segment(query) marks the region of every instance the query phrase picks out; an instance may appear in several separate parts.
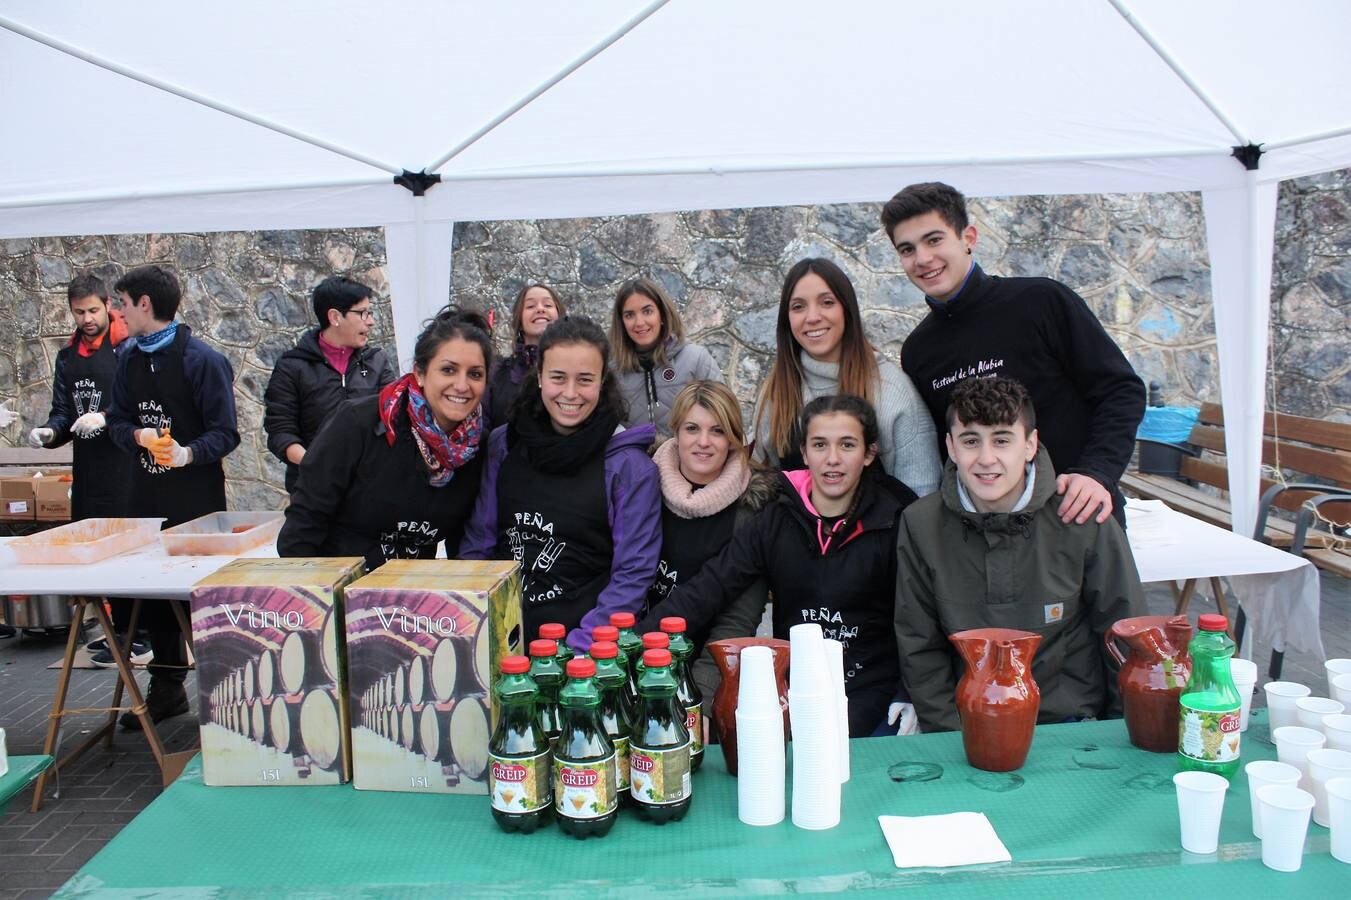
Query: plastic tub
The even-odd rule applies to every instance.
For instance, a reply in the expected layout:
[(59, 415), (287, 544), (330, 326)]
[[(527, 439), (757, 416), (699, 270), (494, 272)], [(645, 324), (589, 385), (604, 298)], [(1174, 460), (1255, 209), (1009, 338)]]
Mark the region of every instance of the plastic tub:
[(212, 513), (160, 532), (161, 544), (168, 555), (211, 556), (236, 556), (274, 541), (284, 521), (284, 513), (274, 511), (258, 512), (241, 511)]
[(14, 552), (17, 563), (23, 565), (81, 565), (99, 561), (153, 543), (165, 518), (90, 518), (10, 541), (7, 546)]

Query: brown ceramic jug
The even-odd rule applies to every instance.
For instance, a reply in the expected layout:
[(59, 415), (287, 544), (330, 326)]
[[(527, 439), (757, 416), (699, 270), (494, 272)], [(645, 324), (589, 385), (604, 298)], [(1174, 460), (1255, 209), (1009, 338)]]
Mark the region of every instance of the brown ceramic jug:
[(948, 636), (966, 663), (966, 669), (957, 686), (956, 704), (960, 719), (965, 752), (970, 766), (988, 771), (999, 772), (1016, 770), (1022, 766), (1030, 749), (1040, 704), (1040, 692), (1032, 676), (1031, 663), (1042, 636), (1033, 633), (1003, 628), (983, 628), (964, 631)]
[[(1185, 616), (1143, 616), (1119, 620), (1103, 635), (1107, 651), (1121, 666), (1117, 679), (1130, 741), (1136, 746), (1153, 752), (1172, 753), (1178, 749), (1179, 695), (1190, 677), (1191, 663), (1187, 650), (1193, 631)], [(1129, 656), (1122, 655), (1118, 641), (1128, 645)]]
[(738, 703), (740, 680), (740, 653), (747, 647), (763, 646), (772, 649), (774, 674), (784, 722), (785, 742), (789, 736), (789, 725), (787, 691), (787, 675), (791, 644), (785, 640), (761, 637), (727, 639), (710, 642), (707, 646), (719, 670), (721, 680), (713, 699), (712, 715), (729, 773), (735, 777), (738, 770), (736, 731), (736, 711)]

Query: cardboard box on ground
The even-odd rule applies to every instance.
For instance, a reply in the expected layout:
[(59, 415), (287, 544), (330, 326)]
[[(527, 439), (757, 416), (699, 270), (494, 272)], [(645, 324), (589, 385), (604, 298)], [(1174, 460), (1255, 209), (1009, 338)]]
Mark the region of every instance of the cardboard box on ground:
[(65, 521), (70, 518), (71, 508), (70, 493), (72, 484), (70, 468), (49, 468), (38, 473), (31, 470), (23, 470), (0, 476), (0, 519), (15, 521), (31, 520)]

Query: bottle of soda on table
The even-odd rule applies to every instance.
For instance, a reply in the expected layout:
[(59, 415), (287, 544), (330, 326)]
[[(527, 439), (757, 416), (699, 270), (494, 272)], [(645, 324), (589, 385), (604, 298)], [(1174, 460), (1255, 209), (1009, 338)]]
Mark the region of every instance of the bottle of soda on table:
[(529, 673), (538, 688), (537, 715), (547, 738), (552, 741), (560, 732), (558, 700), (565, 678), (564, 672), (556, 657), (556, 644), (553, 640), (540, 639), (531, 642), (529, 648), (531, 659)]
[(498, 723), (490, 740), (488, 761), (489, 789), (492, 814), (502, 831), (530, 833), (547, 821), (553, 805), (551, 755), (549, 742), (540, 724), (536, 708), (539, 690), (529, 675), (530, 660), (523, 656), (508, 656), (500, 662), (501, 675), (493, 689), (500, 711)]
[(640, 705), (635, 717), (630, 744), (630, 755), (632, 772), (631, 797), (640, 816), (658, 824), (680, 820), (687, 813), (691, 799), (690, 754), (691, 740), (685, 725), (686, 716), (676, 697), (678, 683), (671, 666), (673, 657), (668, 649), (645, 650), (643, 674), (639, 682)]
[(644, 659), (645, 651), (653, 649), (659, 649), (670, 650), (670, 644), (669, 635), (663, 632), (646, 632), (641, 638), (643, 653), (638, 656), (634, 666), (634, 676), (636, 682), (640, 680), (645, 667)]
[(595, 626), (592, 632), (593, 642), (611, 642), (616, 644), (616, 662), (622, 670), (625, 676), (625, 689), (631, 710), (637, 703), (636, 684), (633, 677), (633, 667), (630, 660), (624, 650), (618, 644), (620, 631), (616, 626), (610, 625)]
[[(590, 646), (590, 655), (596, 666), (595, 678), (600, 694), (600, 704), (599, 709), (602, 725), (615, 747), (616, 761), (617, 792), (622, 801), (628, 791), (630, 780), (629, 742), (633, 719), (633, 707), (629, 702), (627, 695), (628, 676), (619, 661), (617, 644), (610, 641), (597, 641)], [(599, 626), (597, 631), (606, 626)]]
[(543, 623), (539, 629), (539, 638), (556, 641), (556, 653), (560, 667), (565, 667), (568, 660), (574, 658), (575, 654), (566, 642), (567, 629), (560, 623)]
[(600, 694), (595, 681), (595, 663), (589, 658), (575, 658), (567, 664), (567, 681), (560, 693), (561, 733), (555, 741), (553, 751), (553, 788), (555, 808), (561, 830), (579, 839), (607, 834), (617, 817), (616, 770), (616, 752), (602, 725), (599, 711)]
[(701, 765), (704, 751), (703, 742), (702, 692), (691, 676), (693, 645), (686, 636), (686, 620), (682, 617), (665, 617), (660, 620), (660, 630), (668, 635), (670, 652), (673, 658), (673, 667), (677, 680), (677, 699), (686, 712), (686, 726), (691, 738), (691, 771), (697, 771)]
[(1228, 625), (1225, 615), (1203, 614), (1198, 619), (1198, 631), (1188, 647), (1192, 662), (1191, 675), (1179, 698), (1180, 714), (1178, 756), (1180, 769), (1214, 772), (1232, 780), (1239, 767), (1241, 699), (1232, 679), (1230, 661), (1237, 647), (1226, 633)]
[(641, 637), (634, 632), (636, 621), (635, 615), (629, 612), (611, 613), (610, 624), (619, 629), (619, 636), (617, 640), (620, 650), (626, 660), (630, 675), (634, 682), (636, 699), (636, 667), (639, 662), (644, 651)]

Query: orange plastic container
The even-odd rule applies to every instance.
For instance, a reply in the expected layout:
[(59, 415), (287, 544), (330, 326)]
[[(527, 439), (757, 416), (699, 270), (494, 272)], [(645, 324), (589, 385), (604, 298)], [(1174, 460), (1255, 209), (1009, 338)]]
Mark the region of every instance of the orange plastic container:
[(17, 563), (23, 565), (80, 565), (96, 562), (153, 543), (165, 518), (91, 518), (12, 540), (6, 545), (13, 550)]
[(161, 544), (168, 555), (213, 556), (236, 556), (274, 541), (284, 521), (284, 513), (273, 511), (259, 512), (242, 511), (211, 513), (160, 532)]

